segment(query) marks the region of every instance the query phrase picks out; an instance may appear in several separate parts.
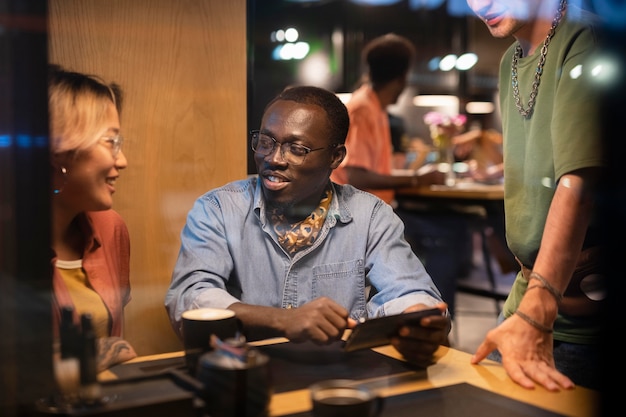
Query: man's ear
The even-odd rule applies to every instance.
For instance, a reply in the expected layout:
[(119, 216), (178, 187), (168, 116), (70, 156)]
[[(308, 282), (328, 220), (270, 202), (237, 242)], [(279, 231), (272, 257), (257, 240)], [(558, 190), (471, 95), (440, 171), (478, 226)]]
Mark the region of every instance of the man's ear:
[(332, 155), (332, 158), (331, 169), (334, 169), (338, 167), (346, 156), (347, 150), (344, 144), (340, 144), (334, 148)]

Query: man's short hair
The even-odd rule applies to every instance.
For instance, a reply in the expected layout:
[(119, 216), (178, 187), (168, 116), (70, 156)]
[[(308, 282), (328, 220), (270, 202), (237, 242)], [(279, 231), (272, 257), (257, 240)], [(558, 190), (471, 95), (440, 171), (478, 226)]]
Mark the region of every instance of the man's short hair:
[(275, 102), (279, 100), (286, 100), (304, 104), (320, 106), (324, 110), (327, 116), (330, 133), (330, 144), (335, 144), (337, 143), (344, 144), (349, 128), (349, 117), (347, 109), (335, 93), (319, 87), (311, 86), (294, 86), (286, 88), (267, 105), (266, 109)]
[(367, 65), (370, 82), (375, 86), (380, 86), (398, 78), (406, 76), (416, 56), (416, 50), (411, 41), (406, 38), (395, 34), (391, 33), (376, 38), (369, 42), (364, 49), (363, 54), (363, 61)]

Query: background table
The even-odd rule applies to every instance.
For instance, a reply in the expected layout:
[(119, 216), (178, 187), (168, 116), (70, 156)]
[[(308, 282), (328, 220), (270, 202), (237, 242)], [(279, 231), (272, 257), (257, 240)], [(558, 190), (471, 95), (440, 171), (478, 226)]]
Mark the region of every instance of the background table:
[(481, 203), (485, 201), (502, 201), (504, 197), (504, 187), (502, 183), (494, 184), (486, 184), (467, 181), (460, 181), (453, 186), (438, 185), (402, 188), (396, 191), (396, 196), (401, 198), (408, 197), (424, 197), (428, 198), (461, 200), (461, 202), (474, 201)]
[(437, 185), (403, 188), (396, 191), (396, 198), (399, 207), (408, 210), (431, 212), (444, 211), (450, 215), (455, 215), (467, 219), (475, 225), (481, 237), (481, 250), (485, 267), (488, 289), (457, 281), (457, 291), (461, 291), (469, 294), (487, 297), (493, 299), (496, 305), (496, 311), (500, 310), (500, 302), (506, 299), (507, 294), (499, 291), (492, 265), (492, 255), (487, 243), (487, 230), (493, 221), (503, 221), (504, 209), (504, 187), (503, 183), (491, 184), (478, 183), (468, 180), (460, 180), (453, 186)]

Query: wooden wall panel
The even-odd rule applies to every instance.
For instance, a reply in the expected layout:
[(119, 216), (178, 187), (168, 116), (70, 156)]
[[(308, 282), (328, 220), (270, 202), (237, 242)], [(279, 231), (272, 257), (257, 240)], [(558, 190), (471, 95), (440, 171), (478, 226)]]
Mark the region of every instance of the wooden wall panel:
[(141, 355), (177, 350), (181, 347), (170, 326), (163, 303), (179, 247), (179, 235), (193, 201), (206, 190), (246, 176), (246, 23), (245, 0), (193, 0), (182, 1), (160, 0), (49, 0), (49, 60), (71, 69), (96, 74), (120, 84), (126, 94), (121, 118), (122, 132), (125, 137), (124, 151), (129, 164), (117, 184), (114, 207), (126, 220), (131, 234), (131, 267), (132, 301), (126, 309), (125, 336)]

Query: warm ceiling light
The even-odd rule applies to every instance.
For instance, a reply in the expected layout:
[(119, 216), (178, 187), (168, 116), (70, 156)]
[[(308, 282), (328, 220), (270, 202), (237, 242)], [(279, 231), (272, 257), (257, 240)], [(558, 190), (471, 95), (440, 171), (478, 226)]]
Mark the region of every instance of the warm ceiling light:
[(479, 102), (468, 102), (466, 105), (466, 112), (469, 114), (487, 114), (492, 113), (495, 109), (495, 105), (491, 102)]
[(458, 108), (459, 100), (457, 96), (451, 95), (419, 95), (413, 98), (413, 105), (420, 107), (450, 107), (457, 106)]

